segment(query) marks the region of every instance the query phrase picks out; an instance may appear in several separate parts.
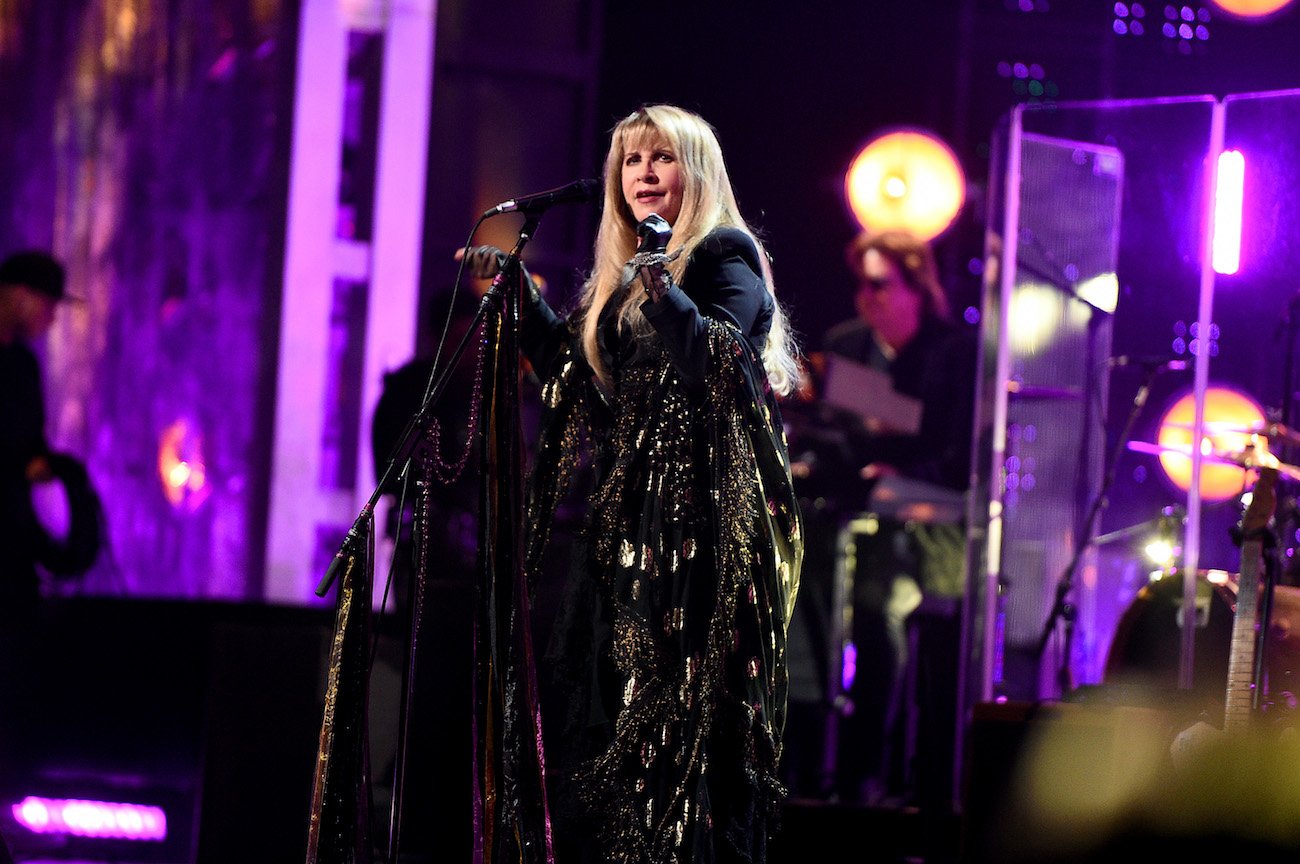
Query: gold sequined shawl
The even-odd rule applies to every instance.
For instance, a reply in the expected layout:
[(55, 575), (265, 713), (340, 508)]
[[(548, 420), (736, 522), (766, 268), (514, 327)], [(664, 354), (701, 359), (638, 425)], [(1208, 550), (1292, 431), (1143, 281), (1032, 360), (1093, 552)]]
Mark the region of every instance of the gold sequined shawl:
[(786, 793), (778, 778), (787, 699), (786, 635), (799, 580), (804, 545), (778, 406), (754, 348), (732, 325), (709, 320), (710, 371), (704, 394), (689, 393), (665, 355), (620, 373), (613, 403), (605, 406), (590, 382), (590, 369), (577, 356), (564, 356), (543, 390), (543, 424), (530, 485), (530, 573), (538, 568), (553, 512), (582, 458), (585, 445), (596, 444), (602, 450), (586, 527), (551, 653), (571, 707), (561, 754), (561, 802), (570, 801), (584, 826), (598, 826), (602, 858), (615, 862), (711, 861), (721, 844), (759, 862)]

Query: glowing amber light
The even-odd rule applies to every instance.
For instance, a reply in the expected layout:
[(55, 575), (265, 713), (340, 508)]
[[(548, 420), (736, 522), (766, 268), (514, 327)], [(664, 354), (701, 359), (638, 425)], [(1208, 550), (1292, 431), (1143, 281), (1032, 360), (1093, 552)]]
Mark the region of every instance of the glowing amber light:
[(177, 420), (166, 427), (160, 434), (158, 453), (158, 470), (164, 496), (169, 503), (178, 510), (192, 512), (209, 496), (210, 488), (206, 480), (202, 437), (183, 420)]
[[(1242, 454), (1250, 442), (1250, 431), (1262, 428), (1265, 421), (1263, 410), (1253, 399), (1236, 391), (1221, 387), (1208, 387), (1205, 394), (1200, 492), (1203, 501), (1221, 501), (1242, 493), (1252, 482), (1245, 470), (1223, 460)], [(1184, 491), (1190, 490), (1192, 436), (1195, 411), (1194, 393), (1188, 393), (1173, 404), (1161, 419), (1157, 442), (1164, 451), (1159, 456), (1161, 465), (1170, 481)]]
[(1213, 0), (1215, 5), (1232, 14), (1244, 17), (1263, 17), (1271, 14), (1290, 4), (1291, 0)]
[(938, 235), (952, 223), (964, 203), (966, 192), (964, 173), (951, 149), (932, 135), (915, 131), (896, 131), (877, 137), (864, 146), (852, 162), (845, 179), (845, 193), (848, 204), (858, 222), (866, 229), (904, 228), (928, 240)]

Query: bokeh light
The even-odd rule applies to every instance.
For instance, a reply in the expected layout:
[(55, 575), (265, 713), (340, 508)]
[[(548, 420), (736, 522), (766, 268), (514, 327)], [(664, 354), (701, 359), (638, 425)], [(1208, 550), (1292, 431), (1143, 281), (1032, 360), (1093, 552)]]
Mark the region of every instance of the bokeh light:
[(905, 228), (926, 240), (932, 239), (949, 227), (965, 202), (967, 180), (954, 152), (937, 137), (919, 130), (897, 130), (874, 138), (862, 148), (852, 162), (845, 179), (845, 193), (848, 206), (861, 226), (869, 230)]
[(210, 493), (206, 472), (202, 435), (187, 421), (179, 418), (163, 429), (159, 437), (158, 470), (164, 496), (173, 507), (183, 512), (193, 512), (206, 500)]
[(1244, 18), (1257, 18), (1271, 15), (1289, 5), (1293, 0), (1212, 0), (1213, 4), (1219, 8), (1231, 14)]
[[(1202, 440), (1200, 446), (1202, 455), (1200, 493), (1202, 500), (1223, 501), (1240, 494), (1253, 482), (1246, 470), (1226, 461), (1243, 453), (1251, 442), (1251, 433), (1263, 428), (1266, 416), (1258, 402), (1243, 392), (1224, 386), (1211, 386), (1206, 389)], [(1158, 459), (1169, 480), (1182, 491), (1189, 491), (1191, 481), (1191, 452), (1195, 404), (1194, 392), (1189, 392), (1173, 403), (1161, 418), (1157, 439), (1161, 452)]]

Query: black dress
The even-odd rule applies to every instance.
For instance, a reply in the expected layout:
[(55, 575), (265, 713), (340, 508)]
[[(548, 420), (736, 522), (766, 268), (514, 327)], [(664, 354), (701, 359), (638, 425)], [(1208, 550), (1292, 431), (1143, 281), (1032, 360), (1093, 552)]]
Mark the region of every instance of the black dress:
[(587, 523), (574, 544), (572, 570), (549, 653), (553, 683), (568, 704), (557, 740), (547, 743), (558, 804), (557, 850), (591, 862), (762, 862), (785, 792), (777, 777), (786, 712), (786, 630), (798, 586), (803, 539), (777, 403), (756, 350), (770, 327), (774, 303), (763, 285), (757, 249), (745, 233), (725, 227), (709, 235), (693, 253), (681, 280), (661, 301), (641, 306), (653, 330), (639, 339), (616, 328), (613, 315), (621, 297), (612, 298), (600, 323), (601, 351), (615, 383), (610, 393), (596, 387), (570, 327), (535, 296), (525, 311), (520, 344), (544, 379), (542, 427), (530, 487), (530, 561), (539, 561), (550, 517), (585, 453), (595, 460)]

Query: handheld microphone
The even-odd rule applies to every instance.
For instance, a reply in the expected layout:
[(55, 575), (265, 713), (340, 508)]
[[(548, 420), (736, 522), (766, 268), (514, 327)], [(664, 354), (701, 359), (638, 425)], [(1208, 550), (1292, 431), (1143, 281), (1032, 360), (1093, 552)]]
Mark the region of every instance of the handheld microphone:
[(589, 201), (600, 191), (600, 182), (590, 179), (581, 179), (557, 188), (505, 201), (485, 211), (484, 216), (488, 217), (510, 212), (522, 211), (534, 213), (542, 211), (556, 204), (569, 203), (584, 203)]
[(1107, 368), (1115, 368), (1127, 366), (1139, 366), (1145, 369), (1161, 371), (1178, 371), (1185, 370), (1188, 366), (1187, 360), (1163, 356), (1121, 355), (1107, 359)]
[(667, 248), (672, 236), (672, 227), (663, 217), (656, 213), (651, 213), (637, 225), (637, 234), (639, 238), (638, 253), (663, 253)]

